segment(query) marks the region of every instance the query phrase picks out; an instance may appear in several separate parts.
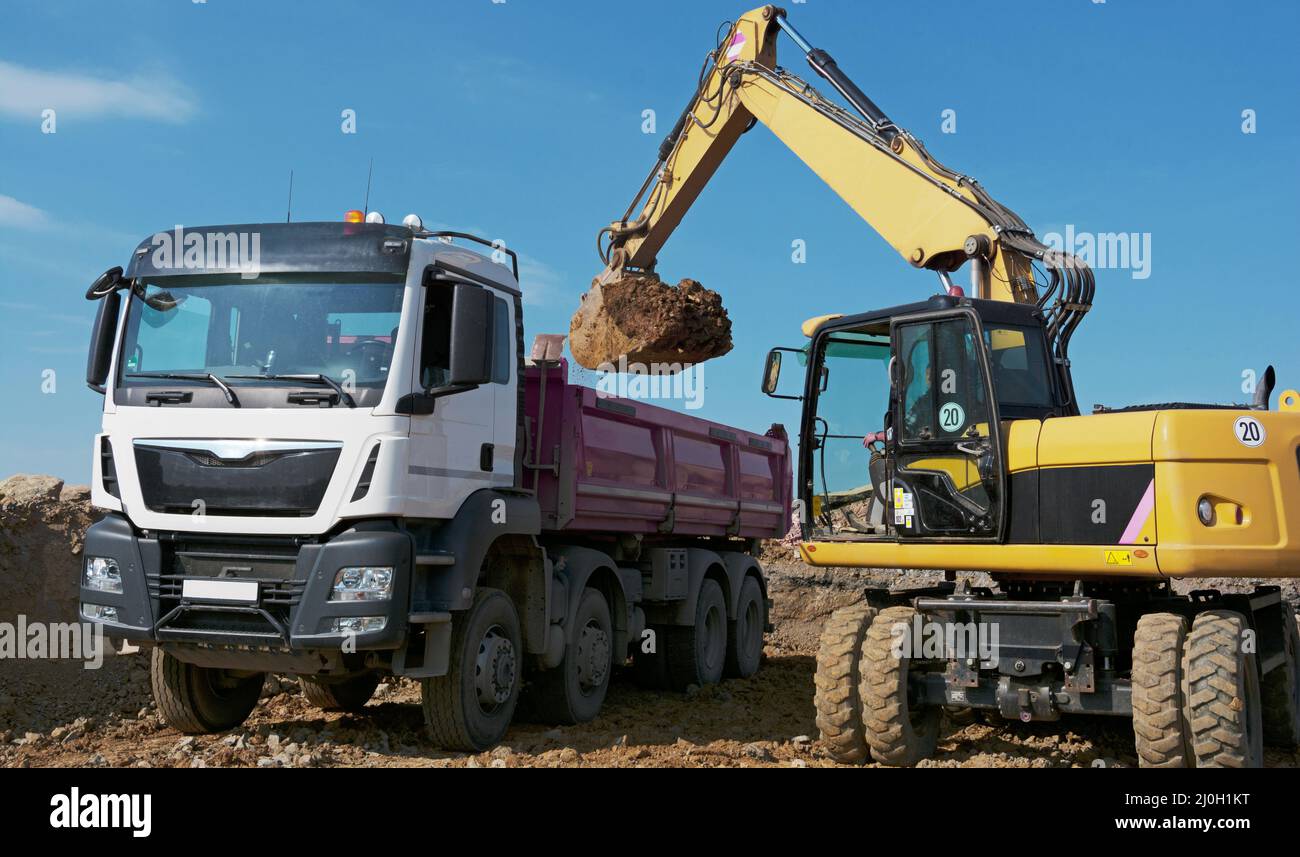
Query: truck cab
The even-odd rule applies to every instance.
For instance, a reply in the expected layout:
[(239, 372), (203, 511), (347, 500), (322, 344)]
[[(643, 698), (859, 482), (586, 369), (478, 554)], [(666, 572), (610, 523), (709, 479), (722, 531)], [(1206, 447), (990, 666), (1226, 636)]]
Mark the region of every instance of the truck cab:
[[(126, 267), (110, 269), (86, 293), (100, 303), (88, 355), (87, 384), (104, 395), (103, 429), (94, 439), (92, 502), (107, 513), (87, 534), (81, 589), (82, 615), (115, 637), (152, 646), (154, 691), (167, 722), (186, 732), (218, 731), (240, 723), (255, 704), (266, 671), (301, 676), (307, 699), (327, 709), (360, 709), (384, 674), (419, 679), (431, 736), (447, 748), (480, 749), (501, 739), (523, 692), (548, 719), (571, 723), (597, 716), (613, 668), (636, 653), (642, 673), (666, 685), (702, 684), (757, 670), (766, 620), (765, 582), (752, 550), (757, 538), (780, 534), (789, 518), (788, 456), (783, 433), (768, 439), (636, 403), (591, 400), (569, 417), (561, 409), (580, 399), (554, 353), (525, 361), (521, 294), (513, 252), (465, 234), (369, 222), (178, 227), (140, 242)], [(577, 490), (627, 494), (632, 476), (607, 463), (593, 481), (592, 457), (606, 446), (608, 454), (642, 454), (650, 474), (635, 491), (660, 498), (671, 521), (637, 518), (624, 498), (614, 514), (574, 518), (583, 507)], [(684, 446), (689, 437), (707, 437), (719, 472), (703, 483), (714, 519), (674, 511), (692, 499), (673, 482), (672, 437)], [(770, 472), (765, 495), (750, 497), (738, 468), (756, 463)], [(678, 664), (657, 642), (658, 633), (686, 637), (674, 650), (692, 653)], [(611, 418), (579, 427), (584, 409)]]

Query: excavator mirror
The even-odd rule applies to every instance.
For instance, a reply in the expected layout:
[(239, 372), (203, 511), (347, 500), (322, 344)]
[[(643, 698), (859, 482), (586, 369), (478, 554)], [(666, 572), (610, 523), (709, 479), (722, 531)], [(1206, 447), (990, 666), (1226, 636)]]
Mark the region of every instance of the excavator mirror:
[(770, 396), (774, 394), (777, 388), (782, 364), (782, 356), (780, 351), (774, 349), (769, 351), (764, 366), (761, 388), (764, 393)]
[(800, 357), (804, 356), (804, 352), (799, 349), (777, 347), (770, 350), (765, 361), (760, 387), (765, 394), (773, 398), (796, 400), (802, 400), (802, 396), (783, 395), (776, 392), (779, 386), (783, 357), (783, 352), (790, 352)]

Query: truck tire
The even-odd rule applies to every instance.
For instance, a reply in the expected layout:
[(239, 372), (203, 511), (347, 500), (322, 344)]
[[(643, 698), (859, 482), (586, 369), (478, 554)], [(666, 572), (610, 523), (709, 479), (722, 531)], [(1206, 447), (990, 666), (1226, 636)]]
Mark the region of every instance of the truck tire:
[(1137, 624), (1132, 659), (1131, 685), (1134, 735), (1140, 768), (1191, 768), (1194, 763), (1183, 695), (1183, 654), (1188, 632), (1188, 621), (1182, 616), (1171, 613), (1155, 613), (1142, 616)]
[(257, 704), (265, 678), (264, 672), (242, 677), (222, 669), (201, 667), (181, 661), (159, 647), (154, 647), (151, 657), (151, 682), (153, 695), (162, 719), (170, 726), (185, 734), (204, 734), (224, 731), (242, 724)]
[(511, 723), (519, 697), (521, 660), (523, 653), (518, 615), (509, 597), (500, 590), (480, 587), (469, 610), (454, 617), (450, 646), (449, 669), (447, 675), (422, 679), (422, 706), (427, 730), (433, 742), (443, 749), (476, 752), (490, 748), (501, 740)]
[(575, 615), (573, 639), (566, 644), (564, 659), (558, 667), (538, 673), (527, 693), (526, 702), (533, 717), (543, 722), (569, 725), (591, 721), (598, 716), (607, 693), (613, 665), (613, 634), (610, 610), (604, 595), (598, 590), (588, 587), (583, 592)]
[(373, 671), (347, 677), (341, 680), (327, 681), (315, 676), (300, 676), (300, 682), (304, 695), (310, 704), (323, 710), (357, 712), (362, 710), (373, 694), (380, 681), (380, 675)]
[(876, 761), (889, 766), (910, 766), (932, 755), (936, 749), (942, 708), (935, 706), (918, 708), (912, 705), (908, 693), (908, 677), (911, 658), (895, 655), (893, 627), (901, 622), (911, 626), (916, 611), (911, 607), (897, 606), (881, 611), (868, 628), (862, 645), (860, 694), (863, 708), (864, 737)]
[(666, 649), (668, 633), (667, 625), (647, 625), (647, 630), (652, 631), (655, 648), (654, 652), (644, 652), (642, 646), (646, 643), (642, 640), (636, 640), (633, 656), (633, 679), (639, 687), (649, 690), (665, 690), (671, 687), (668, 675)]
[(816, 718), (821, 740), (827, 745), (829, 753), (835, 761), (848, 764), (860, 764), (868, 759), (870, 750), (866, 743), (859, 687), (861, 678), (859, 669), (862, 645), (868, 628), (877, 614), (875, 609), (863, 604), (838, 609), (831, 615), (821, 634), (814, 678)]
[(731, 677), (746, 678), (754, 675), (758, 670), (763, 656), (764, 634), (767, 620), (765, 603), (761, 587), (754, 577), (746, 576), (742, 584), (735, 619), (728, 623), (727, 657), (724, 674)]
[(1300, 745), (1300, 629), (1297, 624), (1300, 620), (1289, 605), (1283, 605), (1283, 627), (1285, 662), (1263, 677), (1261, 688), (1263, 707), (1262, 716), (1265, 742), (1272, 746), (1293, 749)]
[(1199, 614), (1192, 625), (1184, 655), (1184, 694), (1197, 768), (1224, 767), (1261, 767), (1263, 760), (1263, 743), (1259, 681), (1254, 654), (1243, 651), (1242, 642), (1249, 625), (1242, 615), (1233, 611), (1215, 610)]
[(688, 627), (668, 626), (665, 649), (668, 676), (671, 686), (678, 691), (684, 691), (692, 685), (699, 687), (718, 683), (722, 677), (726, 659), (727, 641), (727, 624), (725, 600), (720, 585), (714, 580), (706, 578), (702, 581), (697, 600), (694, 624)]

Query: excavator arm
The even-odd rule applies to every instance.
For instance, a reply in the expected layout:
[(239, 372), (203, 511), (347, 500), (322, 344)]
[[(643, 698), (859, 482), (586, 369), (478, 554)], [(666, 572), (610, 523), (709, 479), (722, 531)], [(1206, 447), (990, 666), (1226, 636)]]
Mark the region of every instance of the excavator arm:
[[(630, 272), (653, 272), (658, 253), (742, 134), (758, 122), (766, 126), (914, 267), (936, 271), (950, 293), (960, 293), (949, 275), (969, 262), (973, 297), (1040, 305), (1059, 368), (1069, 390), (1067, 346), (1071, 334), (1092, 303), (1093, 276), (1081, 260), (1043, 245), (1017, 215), (996, 201), (975, 181), (937, 163), (919, 140), (894, 122), (840, 70), (829, 54), (813, 47), (787, 22), (785, 11), (769, 4), (741, 16), (706, 59), (696, 93), (659, 149), (659, 158), (624, 216), (601, 231), (598, 242), (605, 266), (596, 283), (614, 282)], [(822, 96), (808, 83), (776, 64), (776, 39), (782, 31), (799, 47), (816, 73), (832, 85), (853, 111)]]

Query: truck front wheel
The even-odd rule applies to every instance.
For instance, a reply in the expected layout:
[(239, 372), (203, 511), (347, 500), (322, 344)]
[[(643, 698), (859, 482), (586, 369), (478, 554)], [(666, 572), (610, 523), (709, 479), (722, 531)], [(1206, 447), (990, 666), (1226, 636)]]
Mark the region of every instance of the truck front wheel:
[(485, 588), (478, 591), (469, 610), (454, 617), (452, 632), (449, 671), (445, 676), (422, 679), (422, 709), (431, 740), (444, 749), (474, 752), (485, 750), (499, 742), (509, 728), (518, 700), (520, 683), (519, 674), (523, 652), (518, 616), (512, 601), (500, 590)]
[(537, 673), (526, 697), (537, 719), (550, 723), (575, 724), (593, 720), (599, 714), (607, 692), (612, 668), (613, 634), (609, 605), (600, 591), (587, 587), (583, 593), (575, 616), (573, 638), (567, 643), (564, 658), (558, 667)]
[(300, 682), (304, 695), (310, 704), (323, 710), (356, 712), (362, 710), (373, 694), (380, 681), (379, 673), (367, 672), (341, 679), (325, 680), (315, 676), (301, 676)]
[(200, 667), (183, 661), (155, 646), (151, 658), (151, 680), (153, 695), (162, 719), (170, 726), (185, 734), (203, 734), (223, 731), (241, 725), (257, 704), (265, 678), (265, 673), (245, 674), (217, 668)]

